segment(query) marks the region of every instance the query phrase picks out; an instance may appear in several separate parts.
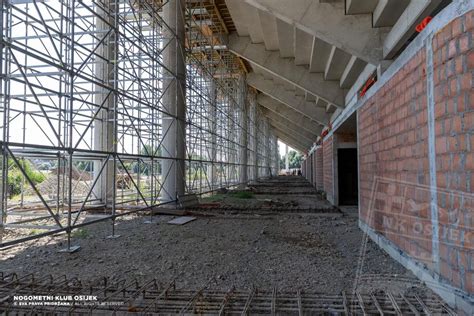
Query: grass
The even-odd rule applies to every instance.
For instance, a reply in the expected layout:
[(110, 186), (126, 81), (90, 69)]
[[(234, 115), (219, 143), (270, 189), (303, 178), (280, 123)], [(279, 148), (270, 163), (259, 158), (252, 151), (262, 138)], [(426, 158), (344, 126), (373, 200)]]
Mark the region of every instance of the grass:
[(83, 239), (88, 237), (89, 236), (89, 232), (85, 229), (81, 229), (83, 228), (76, 230), (71, 233), (72, 237), (79, 238)]
[(222, 194), (218, 193), (204, 198), (202, 200), (206, 202), (222, 202), (227, 197), (237, 199), (250, 199), (254, 198), (254, 194), (252, 192), (246, 191), (239, 191), (235, 192), (231, 192), (228, 194)]
[(36, 235), (47, 231), (48, 230), (42, 229), (32, 229), (31, 231), (30, 229), (29, 235)]
[(241, 191), (233, 193), (233, 197), (241, 199), (250, 199), (254, 198), (254, 194), (252, 192), (244, 191)]
[(219, 202), (223, 200), (224, 198), (224, 194), (216, 194), (203, 198), (204, 201), (209, 202)]

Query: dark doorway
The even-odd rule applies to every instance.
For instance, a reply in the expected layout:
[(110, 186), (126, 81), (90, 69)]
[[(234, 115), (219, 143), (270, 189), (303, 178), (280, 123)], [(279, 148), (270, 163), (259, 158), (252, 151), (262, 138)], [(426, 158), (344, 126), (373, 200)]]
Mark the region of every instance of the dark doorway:
[(338, 169), (339, 205), (358, 205), (358, 179), (357, 148), (344, 148), (342, 149), (338, 149)]

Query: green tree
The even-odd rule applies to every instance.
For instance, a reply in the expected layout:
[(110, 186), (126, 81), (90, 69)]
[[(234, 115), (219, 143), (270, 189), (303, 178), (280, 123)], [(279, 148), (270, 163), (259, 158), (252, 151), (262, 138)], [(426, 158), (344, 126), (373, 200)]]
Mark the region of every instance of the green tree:
[[(289, 168), (291, 169), (300, 168), (301, 166), (301, 162), (303, 157), (302, 154), (293, 150), (291, 150), (288, 152), (289, 160)], [(285, 169), (286, 165), (286, 159), (285, 155), (282, 155), (280, 161), (280, 167), (281, 169)]]
[[(23, 180), (23, 174), (17, 164), (10, 158), (8, 161), (8, 173), (7, 182), (9, 190), (9, 194), (12, 196), (17, 195), (21, 193), (21, 187)], [(42, 182), (46, 179), (46, 175), (39, 171), (35, 170), (33, 166), (29, 160), (24, 160), (19, 160), (20, 165), (26, 174), (33, 184), (38, 184)]]
[(286, 168), (285, 163), (285, 155), (281, 155), (283, 156), (280, 156), (279, 165), (281, 170), (285, 169)]
[(93, 162), (91, 161), (79, 161), (74, 163), (77, 169), (81, 171), (85, 171), (90, 172), (93, 170)]
[[(150, 145), (143, 145), (140, 151), (140, 155), (147, 156), (159, 157), (163, 154), (161, 148), (155, 149), (157, 148), (154, 148)], [(151, 170), (148, 170), (152, 167), (151, 166), (143, 163), (133, 162), (130, 167), (130, 168), (133, 173), (140, 173), (148, 176), (149, 175)], [(157, 164), (155, 164), (156, 172), (160, 173), (161, 171), (161, 163), (157, 160), (155, 160)]]

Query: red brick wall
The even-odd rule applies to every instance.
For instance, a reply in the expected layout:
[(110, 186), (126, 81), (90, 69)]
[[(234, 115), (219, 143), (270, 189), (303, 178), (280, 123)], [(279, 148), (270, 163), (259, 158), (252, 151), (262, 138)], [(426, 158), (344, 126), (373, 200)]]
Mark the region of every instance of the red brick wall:
[(318, 147), (315, 151), (314, 156), (315, 154), (315, 166), (316, 174), (315, 172), (316, 185), (316, 189), (321, 191), (324, 190), (324, 186), (323, 165), (323, 151), (322, 147)]
[[(367, 223), (377, 231), (391, 240), (404, 251), (421, 258), (425, 257), (428, 265), (431, 261), (431, 236), (417, 239), (411, 224), (415, 215), (424, 227), (430, 225), (431, 221), (428, 205), (430, 195), (426, 187), (429, 183), (428, 136), (426, 81), (426, 58), (425, 49), (422, 49), (372, 97), (359, 110), (359, 152), (360, 200), (361, 219)], [(417, 206), (423, 206), (424, 210), (415, 214), (406, 208), (409, 198)], [(419, 186), (426, 190), (413, 190)], [(410, 184), (407, 190), (406, 183)]]
[(474, 187), (474, 49), (474, 11), (466, 16), (458, 18), (435, 35), (433, 42), (433, 54), (435, 97), (435, 113), (436, 161), (438, 196), (438, 212), (440, 231), (440, 272), (442, 277), (453, 285), (470, 293), (474, 293), (474, 199), (472, 195)]
[(312, 183), (315, 188), (316, 186), (316, 153), (314, 150), (311, 157), (312, 159), (313, 170), (312, 179)]
[[(434, 114), (434, 131), (435, 159), (430, 162), (428, 113), (426, 48), (422, 48), (411, 60), (367, 101), (358, 111), (360, 199), (361, 220), (386, 237), (411, 257), (438, 273), (446, 282), (469, 293), (474, 293), (474, 208), (472, 194), (474, 186), (474, 62), (473, 41), (474, 13), (470, 13), (454, 21), (435, 35), (433, 42)], [(433, 255), (430, 199), (432, 192), (430, 186), (430, 167), (436, 166), (439, 230), (439, 258)]]
[(333, 148), (333, 135), (324, 140), (323, 145), (323, 155), (322, 153), (323, 159), (323, 181), (324, 191), (326, 192), (328, 200), (333, 203), (334, 201), (333, 183), (334, 179), (333, 172), (333, 159), (334, 155)]

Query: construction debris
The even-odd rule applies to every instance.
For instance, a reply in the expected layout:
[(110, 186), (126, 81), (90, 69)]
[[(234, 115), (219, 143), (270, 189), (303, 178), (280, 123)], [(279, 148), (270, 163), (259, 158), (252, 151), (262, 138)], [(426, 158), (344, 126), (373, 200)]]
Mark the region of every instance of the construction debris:
[(179, 217), (167, 222), (168, 224), (177, 225), (183, 225), (195, 220), (196, 220), (196, 217), (184, 216), (180, 217)]

